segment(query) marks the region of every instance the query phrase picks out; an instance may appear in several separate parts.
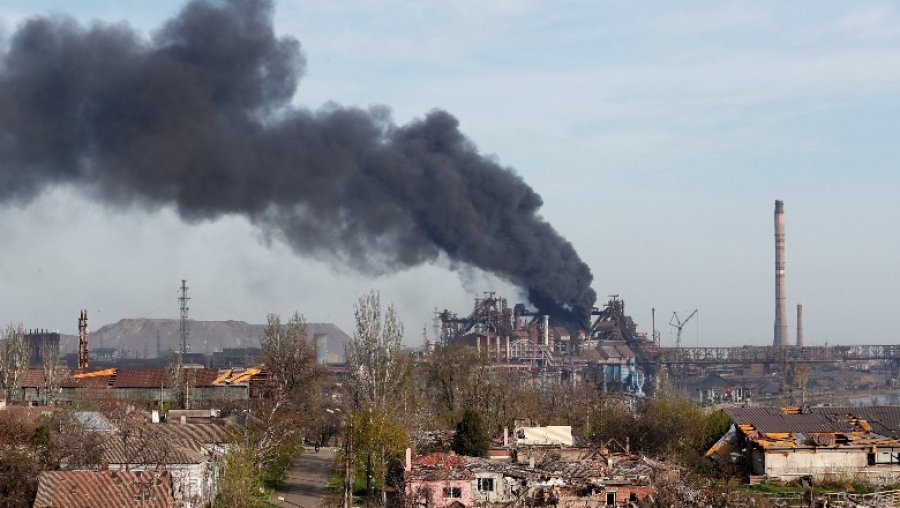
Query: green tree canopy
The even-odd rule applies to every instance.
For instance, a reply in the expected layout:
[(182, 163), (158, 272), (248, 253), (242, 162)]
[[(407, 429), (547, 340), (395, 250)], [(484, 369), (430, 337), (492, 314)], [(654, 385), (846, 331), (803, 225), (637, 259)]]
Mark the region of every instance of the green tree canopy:
[(489, 442), (490, 438), (481, 414), (476, 410), (468, 407), (464, 412), (461, 421), (457, 424), (456, 431), (452, 445), (452, 449), (458, 454), (467, 456), (484, 457), (488, 456)]

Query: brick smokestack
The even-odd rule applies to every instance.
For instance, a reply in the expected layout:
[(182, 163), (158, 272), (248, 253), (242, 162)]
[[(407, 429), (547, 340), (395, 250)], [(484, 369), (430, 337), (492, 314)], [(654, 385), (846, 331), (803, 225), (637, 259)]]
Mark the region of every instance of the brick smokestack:
[(803, 309), (802, 304), (797, 304), (797, 320), (796, 327), (797, 325), (796, 339), (796, 343), (797, 347), (803, 347), (803, 328), (802, 315)]
[(774, 215), (775, 235), (775, 252), (776, 256), (775, 267), (775, 293), (776, 301), (774, 331), (774, 338), (773, 345), (778, 346), (787, 346), (789, 341), (786, 305), (785, 264), (785, 232), (784, 209), (783, 201), (776, 199)]

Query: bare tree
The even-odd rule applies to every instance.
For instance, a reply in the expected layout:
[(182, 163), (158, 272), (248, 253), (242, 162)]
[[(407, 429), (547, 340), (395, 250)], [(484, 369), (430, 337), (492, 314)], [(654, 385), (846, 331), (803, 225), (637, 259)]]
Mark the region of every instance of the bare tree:
[(315, 363), (315, 352), (308, 340), (307, 323), (301, 314), (295, 313), (286, 324), (282, 325), (280, 318), (277, 314), (269, 314), (264, 337), (261, 342), (262, 351), (262, 360), (267, 370), (275, 392), (273, 397), (302, 407), (305, 397), (311, 394), (310, 386), (319, 376), (320, 372)]
[(406, 381), (407, 365), (400, 352), (403, 333), (403, 328), (393, 305), (389, 305), (383, 319), (380, 296), (376, 291), (360, 298), (355, 308), (356, 329), (352, 342), (348, 344), (346, 354), (348, 373), (348, 385), (354, 406), (358, 409), (374, 408), (387, 410), (392, 409)]
[[(364, 439), (361, 443), (366, 457), (367, 502), (372, 502), (374, 470), (377, 464), (381, 485), (382, 506), (386, 504), (386, 492), (384, 484), (386, 477), (388, 455), (399, 440), (381, 434), (393, 433), (396, 428), (390, 421), (408, 378), (408, 363), (400, 350), (404, 330), (393, 305), (389, 305), (383, 317), (380, 296), (376, 291), (360, 298), (355, 308), (356, 330), (351, 343), (347, 345), (346, 356), (348, 376), (346, 385), (354, 413), (360, 421), (358, 427), (369, 431), (361, 434)], [(345, 504), (349, 502), (349, 497), (346, 493), (349, 486), (345, 484)], [(345, 470), (345, 483), (349, 475)]]
[(41, 355), (43, 375), (43, 404), (48, 405), (52, 404), (60, 384), (59, 379), (60, 375), (59, 370), (59, 361), (60, 353), (58, 343), (55, 347), (44, 339), (41, 344)]
[(21, 324), (16, 327), (9, 325), (0, 344), (0, 381), (5, 392), (6, 399), (10, 401), (19, 399), (19, 389), (29, 365), (30, 351), (25, 338), (24, 328)]

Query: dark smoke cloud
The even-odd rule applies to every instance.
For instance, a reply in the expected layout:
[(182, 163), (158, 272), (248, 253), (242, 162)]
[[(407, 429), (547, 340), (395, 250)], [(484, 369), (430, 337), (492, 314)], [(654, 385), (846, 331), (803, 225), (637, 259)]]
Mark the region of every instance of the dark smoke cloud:
[(51, 185), (74, 185), (112, 204), (139, 204), (152, 207), (174, 204), (184, 220), (210, 219), (237, 213), (289, 243), (298, 252), (330, 260), (370, 273), (385, 273), (436, 260), (440, 255), (490, 271), (527, 290), (530, 299), (540, 310), (558, 316), (584, 315), (595, 301), (590, 270), (573, 249), (538, 213), (542, 199), (512, 171), (479, 154), (450, 114), (439, 110), (407, 125), (394, 125), (386, 108), (366, 110), (330, 105), (314, 112), (289, 105), (306, 64), (297, 39), (274, 36), (271, 3), (262, 1), (194, 2), (146, 40), (124, 24), (94, 24), (85, 28), (66, 16), (30, 19), (13, 33), (0, 62), (0, 201), (27, 201)]

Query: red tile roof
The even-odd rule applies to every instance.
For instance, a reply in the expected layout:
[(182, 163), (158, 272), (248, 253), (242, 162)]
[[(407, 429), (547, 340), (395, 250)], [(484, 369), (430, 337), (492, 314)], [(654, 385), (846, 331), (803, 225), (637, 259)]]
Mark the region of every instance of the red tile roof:
[(447, 468), (458, 467), (465, 464), (466, 462), (464, 458), (456, 455), (452, 455), (438, 452), (434, 452), (423, 456), (415, 457), (412, 461), (412, 465), (426, 466), (447, 467)]
[(82, 507), (133, 507), (166, 508), (175, 506), (172, 490), (171, 475), (165, 471), (158, 472), (148, 471), (117, 472), (105, 471), (46, 471), (40, 473), (38, 492), (33, 506), (37, 508)]

